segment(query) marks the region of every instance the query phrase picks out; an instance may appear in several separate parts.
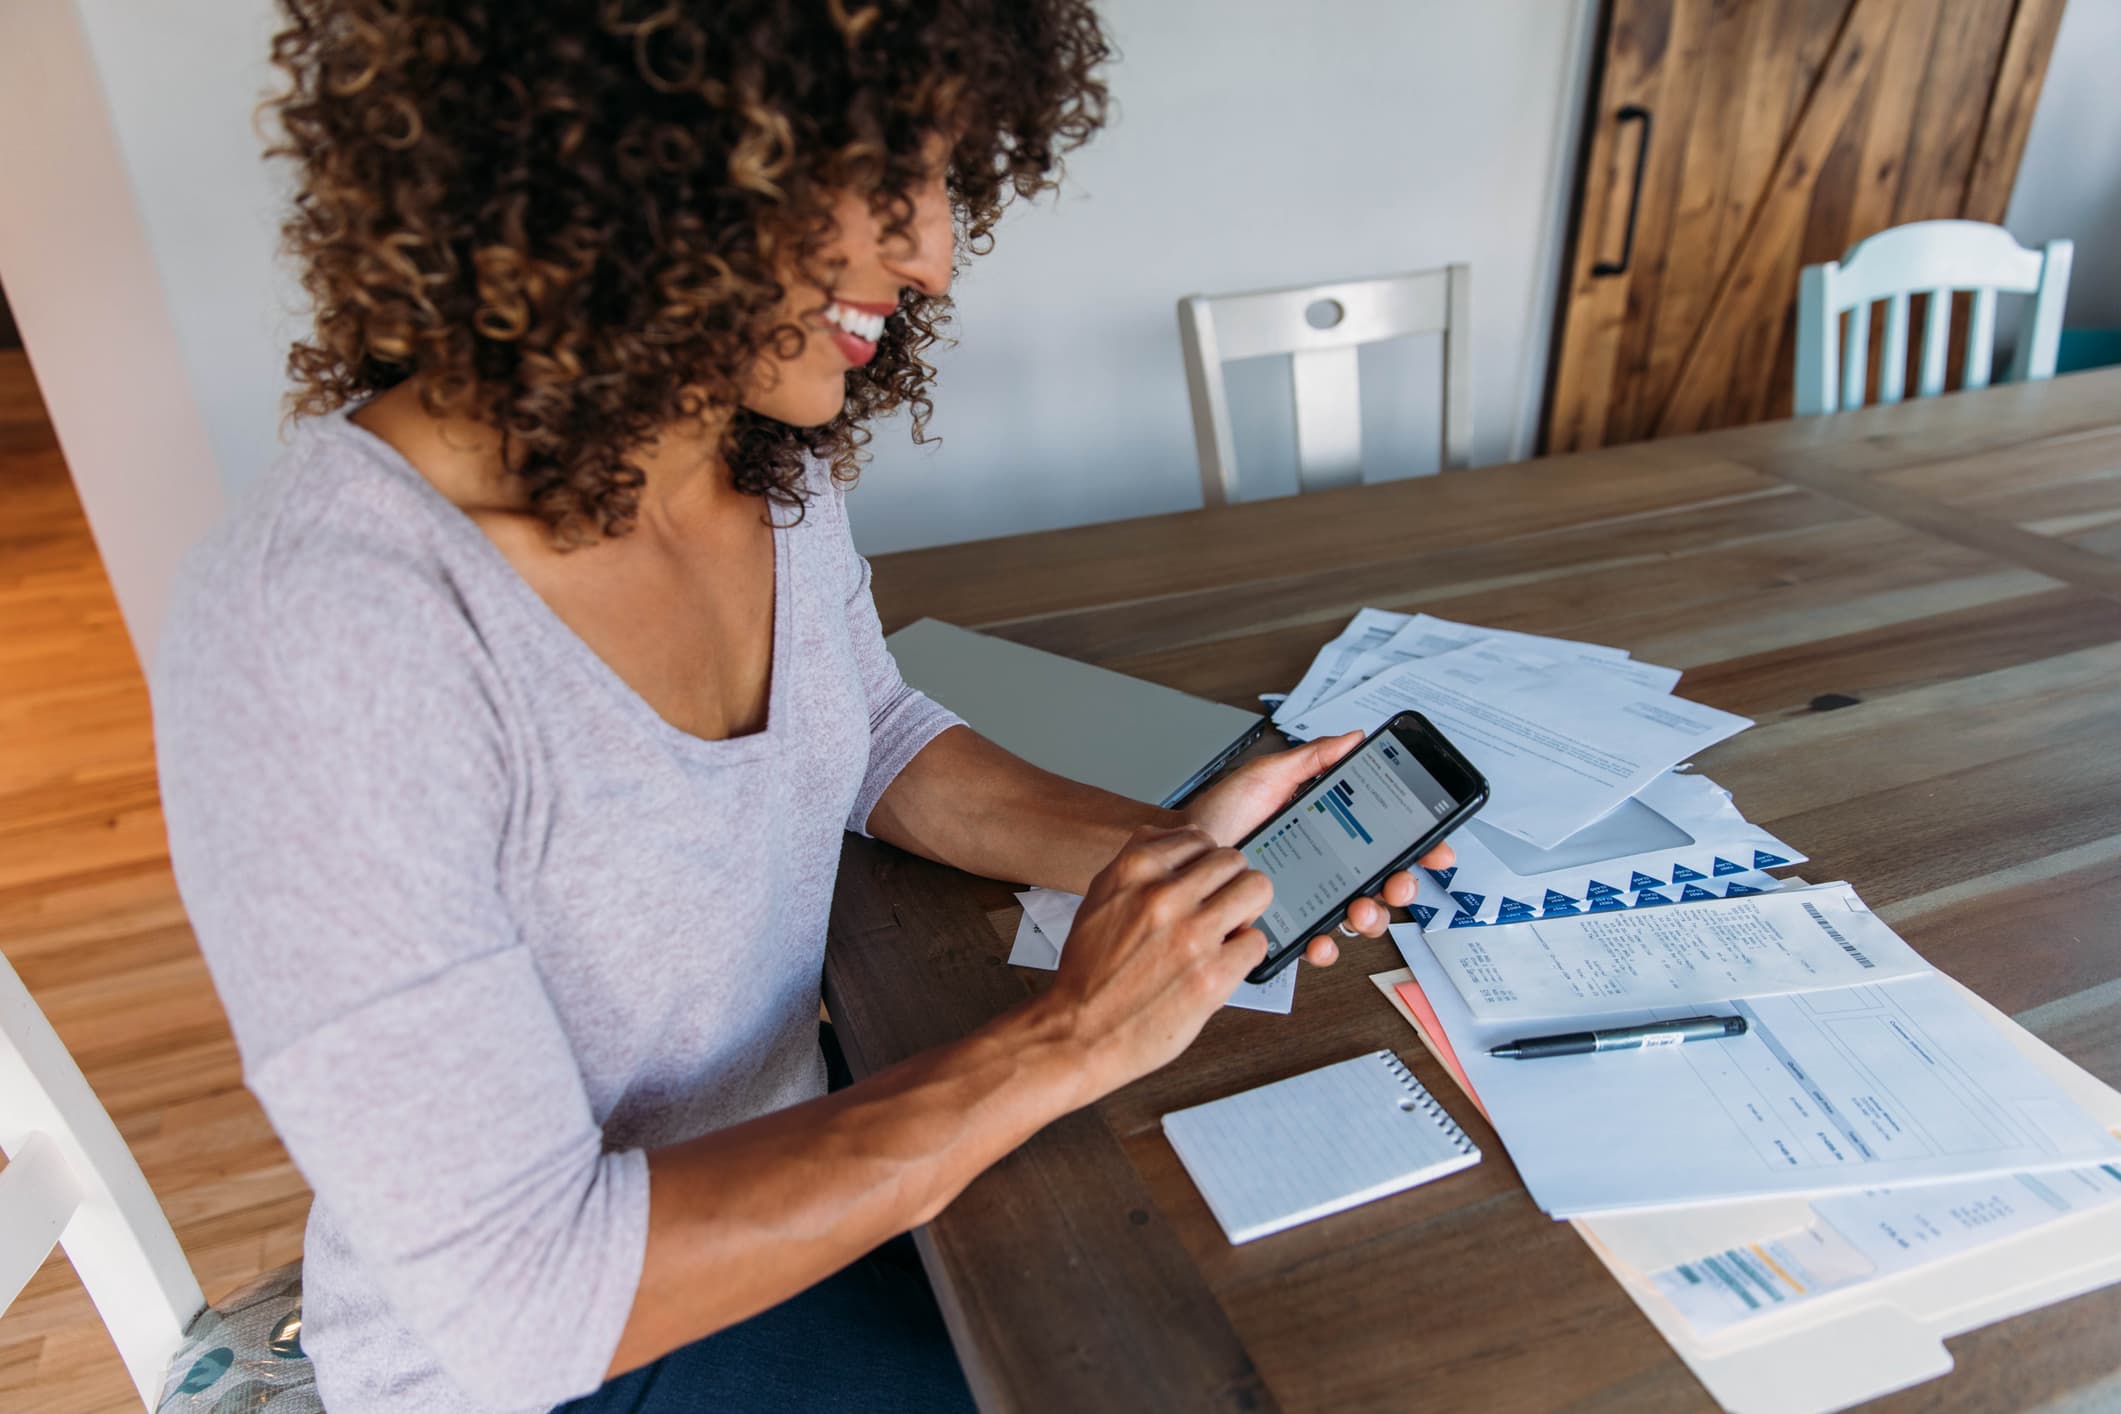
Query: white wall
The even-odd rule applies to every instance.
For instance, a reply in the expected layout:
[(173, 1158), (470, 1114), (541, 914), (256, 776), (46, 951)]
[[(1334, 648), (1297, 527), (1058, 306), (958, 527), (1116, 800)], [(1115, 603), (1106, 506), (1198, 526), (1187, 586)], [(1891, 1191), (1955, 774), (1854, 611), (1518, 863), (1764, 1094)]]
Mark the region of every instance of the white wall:
[(2005, 222), (2021, 243), (2032, 245), (2065, 236), (2076, 243), (2065, 325), (2073, 327), (2121, 328), (2121, 83), (2117, 83), (2116, 64), (2121, 58), (2121, 0), (2070, 0), (2065, 10)]
[(280, 449), (280, 406), (288, 344), (306, 325), (296, 281), (275, 255), (284, 177), (264, 163), (253, 114), (276, 80), (267, 57), (277, 18), (270, 0), (74, 0), (95, 58), (187, 370), (224, 481), (231, 489), (248, 485)]
[[(864, 548), (875, 551), (1186, 507), (1198, 497), (1172, 305), (1178, 296), (1470, 261), (1474, 268), (1476, 460), (1525, 455), (1536, 421), (1595, 0), (1349, 0), (1303, 8), (1278, 0), (1105, 0), (1122, 58), (1111, 73), (1119, 108), (1112, 127), (1076, 158), (1062, 199), (1015, 211), (960, 287), (959, 347), (942, 355), (935, 448), (912, 448), (902, 426), (881, 428), (855, 516)], [(168, 569), (214, 509), (213, 482), (246, 487), (277, 449), (285, 343), (300, 323), (292, 281), (273, 255), (278, 197), (250, 121), (266, 86), (271, 0), (5, 0), (0, 5), (0, 155), (11, 197), (0, 217), (0, 265), (136, 641), (150, 641)], [(2070, 323), (2121, 325), (2121, 87), (2111, 83), (2110, 56), (2121, 51), (2121, 0), (2075, 0), (2068, 6), (2009, 219), (2023, 241), (2068, 234), (2079, 242)], [(1376, 475), (1433, 465), (1434, 350), (1412, 346), (1365, 359), (1366, 419)], [(1270, 489), (1289, 481), (1288, 398), (1278, 368), (1239, 364), (1232, 373), (1247, 479)]]
[[(1174, 309), (1178, 297), (1465, 263), (1473, 265), (1475, 463), (1528, 454), (1544, 368), (1594, 5), (1588, 0), (1344, 0), (1329, 6), (1291, 6), (1283, 0), (1109, 0), (1101, 7), (1123, 58), (1110, 72), (1118, 109), (1114, 123), (1072, 160), (1064, 194), (1005, 217), (994, 253), (975, 263), (958, 287), (960, 346), (938, 358), (937, 448), (913, 448), (903, 426), (881, 428), (854, 507), (864, 549), (885, 550), (1184, 508), (1200, 502)], [(1435, 467), (1436, 351), (1412, 347), (1365, 355), (1366, 458), (1372, 477)], [(1284, 370), (1239, 364), (1233, 374), (1242, 475), (1266, 489), (1293, 488), (1293, 447)]]
[[(0, 204), (0, 269), (41, 390), (136, 650), (146, 659), (159, 629), (168, 583), (183, 552), (220, 514), (223, 490), (200, 407), (202, 391), (216, 385), (188, 375), (185, 348), (171, 320), (155, 258), (89, 38), (69, 0), (0, 0), (0, 165), (6, 197)], [(243, 400), (271, 402), (270, 386), (253, 386)]]
[[(876, 551), (1187, 507), (1199, 501), (1173, 309), (1177, 296), (1466, 262), (1474, 265), (1476, 456), (1486, 462), (1524, 453), (1536, 411), (1593, 0), (1342, 0), (1331, 7), (1293, 7), (1280, 0), (1107, 0), (1107, 17), (1124, 59), (1112, 69), (1118, 118), (1075, 162), (1064, 198), (1014, 213), (961, 288), (960, 347), (944, 355), (936, 424), (947, 444), (916, 450), (902, 427), (883, 427), (855, 516), (864, 548)], [(263, 56), (273, 21), (270, 0), (6, 0), (44, 13), (78, 9), (151, 259), (184, 377), (225, 485), (238, 491), (257, 477), (278, 447), (282, 369), (297, 297), (274, 252), (278, 178), (260, 162), (251, 114), (272, 79)], [(1366, 362), (1367, 417), (1378, 464), (1403, 471), (1434, 465), (1434, 350), (1407, 347)], [(1240, 366), (1235, 375), (1248, 468), (1289, 476), (1286, 393), (1273, 368)], [(7, 278), (72, 302), (99, 277), (88, 263), (15, 270)], [(75, 458), (77, 479), (146, 479), (153, 469)], [(50, 385), (100, 380), (104, 370), (39, 361)], [(0, 108), (20, 128), (53, 131), (17, 101)]]

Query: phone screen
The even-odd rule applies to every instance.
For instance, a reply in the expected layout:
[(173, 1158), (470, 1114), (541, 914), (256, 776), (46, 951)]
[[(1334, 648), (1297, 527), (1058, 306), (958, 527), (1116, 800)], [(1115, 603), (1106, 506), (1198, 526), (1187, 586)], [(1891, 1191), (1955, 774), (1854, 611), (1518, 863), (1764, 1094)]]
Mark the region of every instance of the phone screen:
[(1458, 805), (1448, 790), (1388, 731), (1372, 739), (1339, 764), (1280, 817), (1241, 848), (1249, 864), (1269, 876), (1275, 888), (1272, 904), (1256, 925), (1268, 938), (1270, 956), (1281, 952), (1291, 940), (1304, 939), (1363, 884), (1407, 850)]

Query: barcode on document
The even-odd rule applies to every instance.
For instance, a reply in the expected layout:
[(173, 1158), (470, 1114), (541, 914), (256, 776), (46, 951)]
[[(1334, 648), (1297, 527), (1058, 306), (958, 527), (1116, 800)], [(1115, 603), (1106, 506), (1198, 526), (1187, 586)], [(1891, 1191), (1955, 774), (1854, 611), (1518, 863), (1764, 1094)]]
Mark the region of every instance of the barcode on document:
[(1818, 926), (1864, 969), (1874, 968), (1875, 964), (1840, 932), (1832, 924), (1817, 907), (1808, 902), (1803, 902), (1802, 907)]

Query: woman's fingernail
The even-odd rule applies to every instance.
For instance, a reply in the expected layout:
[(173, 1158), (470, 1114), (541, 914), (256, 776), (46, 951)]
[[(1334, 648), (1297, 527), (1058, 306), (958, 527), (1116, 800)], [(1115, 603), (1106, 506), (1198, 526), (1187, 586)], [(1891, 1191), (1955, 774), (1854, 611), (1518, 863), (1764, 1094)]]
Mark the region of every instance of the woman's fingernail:
[(1338, 925), (1338, 932), (1344, 936), (1351, 938), (1356, 938), (1361, 936), (1358, 930), (1351, 927), (1347, 922), (1344, 921)]

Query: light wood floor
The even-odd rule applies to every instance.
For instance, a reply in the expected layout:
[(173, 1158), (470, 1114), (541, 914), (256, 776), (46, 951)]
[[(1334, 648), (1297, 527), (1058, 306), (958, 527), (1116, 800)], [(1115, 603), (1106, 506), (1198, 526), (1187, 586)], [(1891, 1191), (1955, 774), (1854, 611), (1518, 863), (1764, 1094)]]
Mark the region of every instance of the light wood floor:
[[(168, 1214), (210, 1301), (258, 1273), (298, 1257), (309, 1193), (241, 1082), (235, 1048), (173, 885), (157, 790), (146, 685), (23, 356), (0, 350), (0, 944), (111, 1112)], [(0, 1320), (0, 1409), (48, 1414), (111, 1414), (140, 1407), (114, 1349), (62, 1254), (56, 1253)]]

